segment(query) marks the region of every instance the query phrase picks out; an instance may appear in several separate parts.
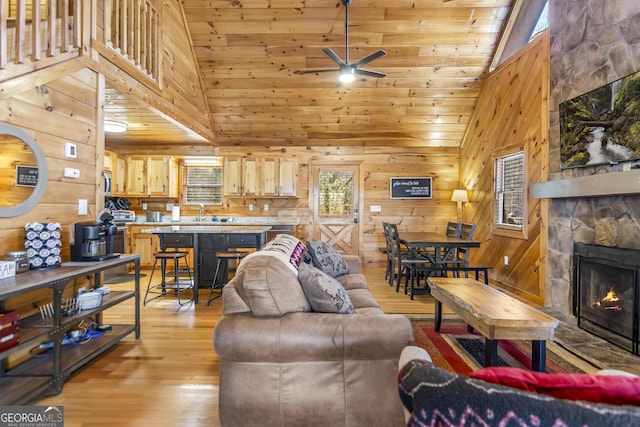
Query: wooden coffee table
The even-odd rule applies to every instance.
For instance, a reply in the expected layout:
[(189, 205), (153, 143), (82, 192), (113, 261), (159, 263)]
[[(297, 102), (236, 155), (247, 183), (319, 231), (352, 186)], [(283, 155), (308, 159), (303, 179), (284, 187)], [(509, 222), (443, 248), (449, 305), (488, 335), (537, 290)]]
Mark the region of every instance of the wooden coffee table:
[(498, 341), (502, 339), (511, 340), (532, 340), (532, 370), (546, 372), (546, 341), (554, 338), (554, 330), (559, 324), (558, 320), (496, 289), (476, 280), (468, 278), (451, 278), (431, 277), (427, 280), (431, 289), (431, 295), (436, 299), (435, 330), (439, 332), (442, 318), (442, 304), (444, 304), (467, 323), (471, 327), (481, 333), (486, 338), (485, 353), (485, 366), (496, 366), (498, 359)]

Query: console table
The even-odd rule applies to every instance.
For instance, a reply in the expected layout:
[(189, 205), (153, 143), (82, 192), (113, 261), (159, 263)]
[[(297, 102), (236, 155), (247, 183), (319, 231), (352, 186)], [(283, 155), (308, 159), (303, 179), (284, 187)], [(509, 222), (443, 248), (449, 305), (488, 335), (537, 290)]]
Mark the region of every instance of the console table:
[[(20, 344), (0, 352), (0, 406), (26, 404), (44, 393), (58, 394), (69, 375), (116, 344), (123, 338), (134, 331), (136, 339), (140, 337), (139, 279), (140, 275), (139, 254), (127, 254), (107, 261), (91, 262), (65, 262), (59, 267), (33, 270), (0, 280), (0, 310), (5, 308), (5, 300), (34, 291), (42, 289), (52, 289), (53, 316), (44, 320), (39, 313), (23, 315), (19, 321)], [(112, 291), (103, 297), (101, 306), (95, 309), (83, 310), (69, 316), (64, 316), (62, 296), (66, 287), (72, 280), (93, 275), (95, 288), (101, 287), (101, 272), (133, 262), (135, 266), (135, 291)], [(103, 311), (131, 298), (135, 298), (134, 324), (112, 325), (112, 331), (82, 344), (62, 345), (63, 338), (69, 330), (83, 320), (93, 319), (100, 325)], [(47, 340), (53, 340), (53, 348), (43, 355), (33, 357), (7, 370), (6, 359), (19, 352), (25, 352)]]

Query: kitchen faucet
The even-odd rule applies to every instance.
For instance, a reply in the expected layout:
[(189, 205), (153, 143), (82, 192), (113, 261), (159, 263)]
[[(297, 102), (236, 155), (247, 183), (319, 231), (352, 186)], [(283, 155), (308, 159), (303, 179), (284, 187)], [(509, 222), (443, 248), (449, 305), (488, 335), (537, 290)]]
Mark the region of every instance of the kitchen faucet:
[(200, 203), (199, 208), (200, 206), (199, 215), (198, 221), (203, 221), (204, 208), (204, 204), (202, 203)]

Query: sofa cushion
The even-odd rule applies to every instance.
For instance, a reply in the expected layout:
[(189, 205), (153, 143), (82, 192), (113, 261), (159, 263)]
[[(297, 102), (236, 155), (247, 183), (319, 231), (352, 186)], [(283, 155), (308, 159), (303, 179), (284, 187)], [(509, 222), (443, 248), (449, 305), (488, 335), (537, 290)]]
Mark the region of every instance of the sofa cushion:
[(536, 372), (510, 367), (491, 367), (481, 369), (471, 374), (471, 378), (476, 378), (496, 384), (500, 384), (528, 391), (540, 393), (564, 399), (623, 405), (640, 405), (640, 377), (616, 376), (581, 374), (557, 374)]
[(313, 311), (318, 312), (348, 314), (355, 313), (353, 305), (344, 287), (334, 278), (315, 267), (302, 262), (299, 269), (298, 277), (304, 293)]
[(279, 256), (260, 255), (260, 251), (245, 257), (240, 264), (233, 280), (234, 288), (250, 308), (253, 314), (260, 317), (271, 316), (281, 316), (290, 312), (310, 311), (310, 306), (303, 292), (297, 277), (297, 273), (292, 270), (290, 263)]
[(347, 293), (357, 313), (360, 314), (362, 309), (367, 308), (380, 308), (379, 304), (375, 299), (369, 290), (365, 289), (348, 289)]
[(333, 277), (337, 277), (349, 273), (348, 266), (341, 254), (331, 245), (325, 242), (313, 240), (307, 240), (307, 249), (312, 258), (314, 266)]
[(399, 374), (399, 390), (401, 400), (411, 414), (407, 426), (443, 425), (468, 426), (488, 425), (587, 426), (640, 425), (640, 408), (632, 406), (617, 406), (578, 401), (563, 400), (548, 396), (524, 391), (448, 372), (424, 360), (414, 359), (403, 366)]

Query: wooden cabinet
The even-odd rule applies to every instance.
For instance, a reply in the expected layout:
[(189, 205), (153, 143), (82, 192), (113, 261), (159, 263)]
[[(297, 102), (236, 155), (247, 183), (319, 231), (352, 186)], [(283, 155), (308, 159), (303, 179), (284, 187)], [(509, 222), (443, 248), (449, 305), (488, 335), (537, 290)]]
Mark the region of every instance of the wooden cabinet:
[(127, 177), (126, 194), (130, 196), (150, 197), (159, 196), (178, 197), (178, 172), (177, 159), (167, 156), (128, 156), (126, 163), (126, 173)]
[(263, 188), (262, 195), (268, 197), (274, 196), (278, 196), (278, 158), (267, 157), (263, 159), (262, 166), (262, 184)]
[(146, 157), (142, 156), (127, 156), (127, 181), (126, 183), (127, 195), (132, 196), (147, 196), (147, 170), (146, 166), (147, 164)]
[(126, 172), (126, 156), (112, 152), (105, 151), (104, 162), (104, 170), (111, 172), (111, 180), (112, 196), (126, 196), (125, 185), (127, 177)]
[(126, 156), (118, 154), (112, 159), (114, 162), (112, 165), (112, 191), (114, 196), (126, 196), (126, 189), (125, 185), (127, 176), (127, 165)]
[(103, 167), (105, 171), (112, 171), (113, 169), (113, 159), (115, 156), (115, 154), (108, 151), (105, 151), (104, 158), (104, 162)]
[(278, 196), (291, 197), (297, 197), (297, 191), (298, 169), (297, 161), (294, 159), (279, 159), (278, 191)]
[(228, 197), (297, 197), (296, 191), (297, 175), (297, 161), (278, 159), (274, 157), (252, 158), (229, 157), (224, 159), (224, 195)]
[(154, 260), (154, 255), (159, 249), (159, 239), (156, 235), (149, 233), (143, 233), (142, 230), (154, 228), (154, 226), (144, 226), (130, 225), (130, 244), (131, 252), (140, 255), (140, 266), (149, 268), (153, 266)]
[(229, 197), (238, 196), (251, 196), (256, 197), (261, 195), (260, 168), (260, 160), (255, 158), (230, 157), (225, 159), (223, 168), (224, 174), (224, 195)]

